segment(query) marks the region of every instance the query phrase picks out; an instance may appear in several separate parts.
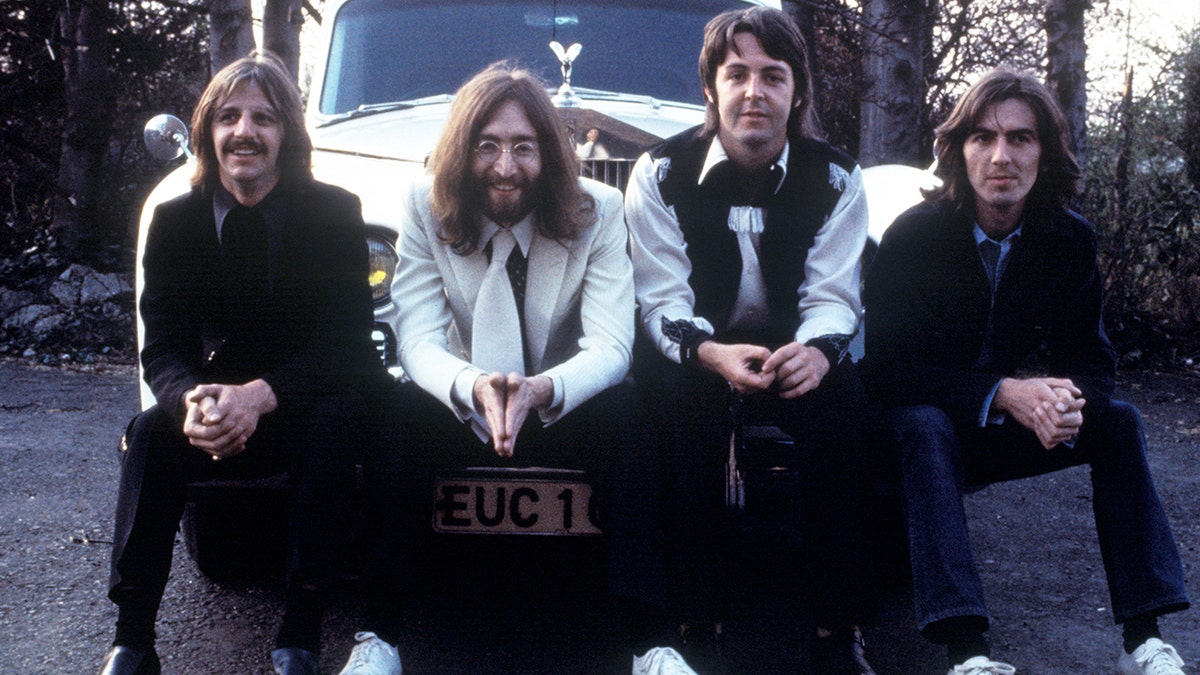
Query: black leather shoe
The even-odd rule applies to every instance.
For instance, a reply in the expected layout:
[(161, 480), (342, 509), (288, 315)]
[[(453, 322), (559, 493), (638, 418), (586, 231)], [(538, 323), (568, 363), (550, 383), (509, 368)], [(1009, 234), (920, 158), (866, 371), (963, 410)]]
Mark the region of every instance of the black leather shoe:
[(725, 659), (725, 636), (719, 625), (710, 624), (701, 626), (681, 626), (672, 646), (681, 654), (689, 665), (698, 672), (720, 674), (728, 672), (728, 665)]
[(159, 658), (154, 650), (145, 651), (124, 646), (115, 646), (106, 654), (98, 675), (160, 675), (161, 669)]
[(319, 670), (317, 657), (313, 652), (299, 648), (278, 648), (271, 653), (274, 672), (278, 675), (319, 675)]

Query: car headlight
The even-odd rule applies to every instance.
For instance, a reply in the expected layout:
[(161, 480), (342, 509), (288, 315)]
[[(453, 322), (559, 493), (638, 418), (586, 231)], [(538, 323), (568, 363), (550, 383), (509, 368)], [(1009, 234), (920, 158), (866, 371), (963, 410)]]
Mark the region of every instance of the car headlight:
[(390, 299), (390, 289), (398, 258), (394, 245), (395, 235), (387, 230), (380, 229), (367, 231), (367, 239), (369, 258), (369, 281), (371, 288), (373, 300), (376, 306), (384, 304)]

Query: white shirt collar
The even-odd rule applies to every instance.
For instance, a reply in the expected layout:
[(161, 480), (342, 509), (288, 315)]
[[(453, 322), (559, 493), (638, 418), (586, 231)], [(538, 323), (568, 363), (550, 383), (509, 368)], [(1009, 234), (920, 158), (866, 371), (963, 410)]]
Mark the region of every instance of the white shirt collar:
[[(698, 184), (702, 184), (709, 171), (718, 164), (724, 161), (729, 161), (729, 157), (718, 136), (714, 136), (698, 178)], [(786, 177), (790, 143), (786, 141), (779, 158), (774, 162), (774, 166), (779, 168), (779, 179), (774, 191), (776, 194), (781, 187)]]
[[(533, 222), (536, 212), (532, 211), (526, 217), (508, 229), (512, 232), (523, 255), (527, 258), (534, 234), (534, 227)], [(499, 225), (485, 216), (481, 216), (480, 251), (488, 244), (496, 232), (500, 229)]]

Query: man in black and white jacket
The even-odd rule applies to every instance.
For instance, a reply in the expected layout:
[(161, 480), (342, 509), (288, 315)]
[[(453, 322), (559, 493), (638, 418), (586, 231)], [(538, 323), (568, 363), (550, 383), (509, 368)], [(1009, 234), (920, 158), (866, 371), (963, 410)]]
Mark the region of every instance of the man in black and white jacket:
[(667, 140), (639, 159), (627, 190), (626, 213), (632, 236), (636, 291), (643, 335), (656, 349), (643, 349), (635, 359), (635, 376), (671, 454), (677, 479), (670, 497), (674, 512), (670, 538), (674, 608), (694, 639), (708, 640), (695, 626), (712, 622), (719, 640), (722, 611), (718, 590), (724, 562), (721, 499), (730, 432), (730, 388), (746, 410), (765, 414), (797, 440), (802, 506), (795, 532), (806, 541), (806, 555), (781, 563), (781, 570), (796, 570), (807, 581), (819, 629), (814, 651), (823, 656), (819, 673), (869, 672), (855, 626), (868, 616), (873, 602), (865, 512), (869, 458), (865, 395), (845, 352), (860, 320), (860, 259), (867, 233), (867, 207), (859, 169), (853, 160), (819, 139), (804, 40), (788, 16), (776, 10), (757, 8), (723, 13), (708, 24), (699, 66), (707, 103), (707, 123)]

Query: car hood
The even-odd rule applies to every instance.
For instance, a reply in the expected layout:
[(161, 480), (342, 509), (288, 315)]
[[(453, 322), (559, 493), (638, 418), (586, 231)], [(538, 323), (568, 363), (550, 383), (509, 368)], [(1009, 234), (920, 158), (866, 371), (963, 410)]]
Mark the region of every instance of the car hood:
[[(449, 112), (449, 101), (419, 105), (411, 108), (363, 115), (359, 117), (316, 124), (310, 131), (317, 151), (423, 164), (440, 136)], [(651, 99), (607, 96), (603, 98), (583, 98), (581, 107), (560, 108), (560, 115), (567, 123), (581, 129), (593, 126), (638, 133), (646, 140), (663, 139), (701, 122), (703, 118), (703, 106), (655, 101)]]

